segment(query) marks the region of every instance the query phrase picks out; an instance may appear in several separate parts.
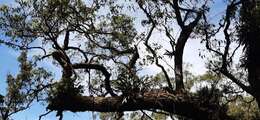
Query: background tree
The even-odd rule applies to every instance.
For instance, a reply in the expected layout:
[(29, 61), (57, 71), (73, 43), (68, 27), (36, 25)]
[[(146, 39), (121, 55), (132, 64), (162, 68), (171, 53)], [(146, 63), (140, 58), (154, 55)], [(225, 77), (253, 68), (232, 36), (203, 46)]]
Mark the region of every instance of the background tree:
[(5, 95), (1, 95), (0, 109), (1, 115), (1, 120), (9, 120), (11, 117), (11, 115), (29, 108), (33, 101), (41, 99), (42, 97), (41, 92), (47, 87), (48, 87), (45, 80), (50, 78), (51, 74), (46, 71), (45, 69), (38, 67), (35, 66), (32, 62), (27, 60), (27, 51), (24, 50), (19, 57), (18, 60), (20, 64), (20, 70), (19, 74), (15, 77), (13, 75), (9, 74), (7, 76), (7, 92)]

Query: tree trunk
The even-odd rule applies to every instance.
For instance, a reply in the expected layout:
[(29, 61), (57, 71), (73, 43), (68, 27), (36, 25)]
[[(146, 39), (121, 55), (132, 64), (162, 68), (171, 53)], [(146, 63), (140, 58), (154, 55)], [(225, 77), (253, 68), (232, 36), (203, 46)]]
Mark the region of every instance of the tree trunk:
[(245, 46), (247, 50), (247, 61), (248, 75), (248, 79), (250, 86), (252, 89), (252, 95), (255, 97), (258, 104), (259, 109), (260, 107), (260, 19), (259, 10), (260, 10), (255, 1), (251, 0), (243, 0), (242, 3), (241, 17), (242, 19), (243, 24), (242, 25), (242, 35), (241, 39), (245, 44)]
[(189, 27), (191, 26), (187, 26), (186, 28), (185, 26), (181, 32), (176, 45), (175, 50), (174, 62), (175, 66), (175, 74), (176, 90), (178, 91), (182, 89), (184, 89), (183, 74), (183, 54), (185, 45), (193, 30), (193, 28), (196, 26)]
[[(193, 30), (196, 26), (201, 18), (202, 14), (202, 13), (199, 12), (194, 20), (187, 25), (186, 25), (181, 28), (182, 30), (179, 37), (178, 38), (175, 48), (175, 57), (174, 55), (175, 63), (175, 74), (176, 90), (178, 91), (182, 89), (185, 89), (183, 81), (183, 54), (185, 45), (191, 34)], [(184, 21), (183, 24), (185, 24)]]
[(181, 89), (184, 89), (183, 76), (183, 52), (182, 52), (183, 50), (179, 52), (178, 50), (178, 53), (176, 49), (175, 59), (174, 57), (175, 63), (175, 69), (174, 67), (175, 73), (176, 89), (177, 91)]

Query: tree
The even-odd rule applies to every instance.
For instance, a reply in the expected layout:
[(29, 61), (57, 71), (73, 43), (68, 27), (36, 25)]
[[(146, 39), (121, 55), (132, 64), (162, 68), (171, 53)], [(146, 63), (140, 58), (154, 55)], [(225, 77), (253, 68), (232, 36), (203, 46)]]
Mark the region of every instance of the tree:
[(18, 60), (20, 64), (20, 73), (15, 77), (10, 74), (7, 75), (7, 82), (8, 86), (6, 95), (1, 95), (0, 109), (1, 115), (0, 113), (1, 119), (2, 120), (9, 120), (11, 115), (29, 108), (32, 103), (36, 98), (37, 100), (41, 98), (40, 94), (45, 87), (46, 87), (45, 82), (46, 81), (43, 80), (51, 78), (49, 77), (52, 75), (42, 68), (32, 68), (35, 67), (32, 62), (27, 60), (27, 51), (23, 50), (18, 58)]
[[(204, 32), (206, 34), (205, 38), (207, 49), (220, 58), (216, 61), (211, 61), (212, 70), (213, 68), (217, 72), (221, 73), (229, 79), (235, 83), (243, 90), (251, 95), (255, 98), (259, 106), (259, 77), (259, 55), (258, 51), (259, 47), (259, 6), (259, 2), (256, 0), (230, 0), (226, 9), (226, 14), (223, 18), (224, 22), (220, 22), (219, 27), (214, 30), (210, 31), (210, 24), (205, 25)], [(224, 40), (216, 40), (216, 35), (222, 28), (225, 37)], [(238, 49), (243, 47), (243, 53), (240, 53), (240, 62), (235, 63), (234, 58), (235, 54), (239, 54)], [(244, 69), (242, 70), (237, 70), (233, 71), (234, 69), (234, 64), (238, 64), (236, 69)], [(232, 44), (238, 46), (234, 49), (231, 48)], [(239, 30), (231, 30), (234, 26)], [(206, 19), (206, 23), (208, 23)], [(214, 47), (215, 45), (216, 49)]]
[[(157, 110), (190, 118), (197, 119), (232, 119), (227, 116), (226, 106), (221, 104), (221, 90), (214, 88), (203, 88), (196, 94), (190, 93), (184, 85), (183, 58), (183, 54), (186, 43), (189, 39), (202, 36), (205, 38), (207, 48), (217, 54), (222, 58), (222, 69), (217, 69), (212, 71), (219, 70), (246, 91), (248, 87), (244, 85), (233, 77), (228, 71), (228, 61), (231, 40), (228, 32), (234, 12), (240, 3), (234, 0), (228, 5), (226, 15), (224, 18), (224, 25), (220, 25), (223, 30), (226, 39), (224, 53), (215, 50), (210, 46), (209, 42), (219, 31), (219, 29), (215, 30), (207, 20), (207, 16), (210, 1), (204, 0), (189, 1), (177, 0), (173, 1), (165, 0), (145, 0), (127, 1), (125, 4), (118, 1), (95, 0), (86, 2), (79, 0), (20, 0), (15, 7), (2, 6), (0, 10), (0, 28), (7, 38), (0, 42), (13, 48), (25, 50), (38, 49), (43, 52), (34, 56), (34, 60), (35, 64), (42, 61), (52, 61), (62, 72), (60, 79), (55, 82), (46, 80), (47, 86), (40, 90), (47, 89), (47, 108), (51, 111), (57, 111), (57, 115), (62, 119), (63, 111), (79, 112), (84, 111), (113, 112), (118, 112), (122, 116), (124, 111), (146, 110), (156, 112)], [(144, 65), (153, 63), (161, 69), (164, 77), (160, 77), (158, 81), (153, 77), (142, 76), (138, 74)], [(155, 31), (161, 31), (168, 39), (167, 43), (171, 50), (166, 49), (161, 55), (160, 53), (164, 48), (157, 43), (151, 40)], [(138, 32), (134, 18), (126, 11), (132, 8), (143, 13), (145, 17), (140, 22), (146, 31), (142, 32)], [(174, 66), (174, 72), (170, 73), (167, 69), (170, 65), (166, 66), (161, 63), (165, 57), (172, 59)], [(179, 35), (175, 39), (173, 29), (180, 30)], [(147, 49), (143, 52), (142, 45)]]

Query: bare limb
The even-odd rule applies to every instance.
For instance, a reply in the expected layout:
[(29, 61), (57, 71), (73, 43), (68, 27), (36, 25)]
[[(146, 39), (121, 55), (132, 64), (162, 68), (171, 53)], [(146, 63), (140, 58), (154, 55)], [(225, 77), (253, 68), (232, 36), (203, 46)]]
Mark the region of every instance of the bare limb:
[(105, 88), (107, 91), (108, 92), (112, 95), (110, 96), (117, 96), (113, 91), (110, 84), (110, 77), (111, 75), (104, 66), (96, 64), (95, 64), (79, 63), (78, 64), (74, 64), (71, 66), (75, 69), (93, 69), (101, 71), (104, 75), (105, 77), (105, 82), (104, 80), (105, 84)]
[(41, 120), (41, 118), (47, 115), (53, 111), (51, 110), (39, 116), (39, 120)]
[(67, 30), (65, 35), (63, 48), (66, 49), (67, 48), (69, 44), (69, 40), (70, 32), (71, 31)]
[(155, 59), (155, 64), (159, 67), (160, 67), (164, 74), (169, 88), (171, 89), (169, 90), (173, 90), (173, 87), (170, 80), (170, 77), (169, 77), (167, 72), (164, 67), (160, 64), (159, 63), (158, 57), (156, 53), (153, 49), (149, 44), (148, 42), (152, 34), (152, 33), (156, 26), (156, 22), (152, 19), (152, 17), (145, 8), (143, 8), (142, 4), (138, 3), (139, 7), (143, 10), (150, 22), (152, 22), (152, 26), (147, 35), (144, 41), (146, 42), (144, 43), (146, 47), (147, 47), (152, 54), (154, 59)]

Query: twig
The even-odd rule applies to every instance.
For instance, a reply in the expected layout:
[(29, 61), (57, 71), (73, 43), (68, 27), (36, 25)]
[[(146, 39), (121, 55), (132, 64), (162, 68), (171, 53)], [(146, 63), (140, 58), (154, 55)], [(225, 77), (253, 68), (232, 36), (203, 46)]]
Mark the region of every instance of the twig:
[(41, 118), (47, 115), (53, 111), (54, 110), (51, 110), (39, 116), (39, 120), (41, 120)]

